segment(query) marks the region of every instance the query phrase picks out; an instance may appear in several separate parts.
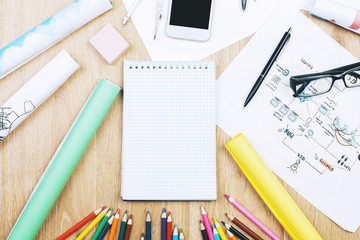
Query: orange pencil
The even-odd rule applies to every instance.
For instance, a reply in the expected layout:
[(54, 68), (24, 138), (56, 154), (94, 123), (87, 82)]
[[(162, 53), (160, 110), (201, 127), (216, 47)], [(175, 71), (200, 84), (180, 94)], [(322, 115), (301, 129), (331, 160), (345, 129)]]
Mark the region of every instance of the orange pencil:
[(109, 235), (108, 240), (113, 240), (115, 236), (116, 231), (119, 220), (119, 217), (120, 209), (117, 209), (117, 211), (115, 215)]
[(237, 240), (237, 238), (227, 229), (226, 228), (227, 233), (230, 238), (230, 240)]

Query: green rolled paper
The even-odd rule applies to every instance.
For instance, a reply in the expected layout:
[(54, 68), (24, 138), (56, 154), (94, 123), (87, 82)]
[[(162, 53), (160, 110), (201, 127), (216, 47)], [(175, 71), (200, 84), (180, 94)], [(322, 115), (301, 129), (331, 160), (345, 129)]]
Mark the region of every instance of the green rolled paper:
[(7, 240), (26, 240), (34, 239), (41, 226), (46, 218), (76, 166), (98, 128), (113, 102), (120, 91), (119, 87), (104, 79), (101, 79), (95, 88), (77, 117), (72, 126), (61, 143), (31, 195), (10, 234)]

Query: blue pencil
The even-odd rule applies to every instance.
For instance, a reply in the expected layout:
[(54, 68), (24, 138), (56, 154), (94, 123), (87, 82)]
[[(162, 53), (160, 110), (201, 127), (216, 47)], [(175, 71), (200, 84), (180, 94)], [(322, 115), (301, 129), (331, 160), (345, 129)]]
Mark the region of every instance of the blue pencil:
[(161, 216), (161, 240), (166, 240), (166, 236), (167, 230), (166, 228), (167, 224), (166, 212), (165, 208), (163, 208), (163, 212)]
[(146, 240), (151, 240), (151, 220), (149, 211), (147, 212), (146, 223)]
[(220, 236), (217, 231), (215, 226), (213, 223), (212, 228), (213, 226), (213, 232), (215, 240), (221, 240)]
[(108, 221), (106, 225), (105, 225), (97, 239), (98, 240), (103, 240), (103, 239), (107, 233), (111, 226), (113, 222), (115, 215), (116, 214), (112, 215), (110, 219)]
[(173, 234), (173, 240), (179, 240), (178, 229), (177, 231), (177, 226), (175, 223)]

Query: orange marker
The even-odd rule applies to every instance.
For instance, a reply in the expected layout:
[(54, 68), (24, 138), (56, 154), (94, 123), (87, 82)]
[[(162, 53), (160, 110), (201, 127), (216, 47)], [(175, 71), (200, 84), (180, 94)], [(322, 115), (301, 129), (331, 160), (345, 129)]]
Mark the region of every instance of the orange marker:
[(115, 236), (116, 231), (119, 220), (119, 217), (120, 209), (117, 209), (117, 211), (115, 215), (109, 235), (108, 240), (113, 240)]

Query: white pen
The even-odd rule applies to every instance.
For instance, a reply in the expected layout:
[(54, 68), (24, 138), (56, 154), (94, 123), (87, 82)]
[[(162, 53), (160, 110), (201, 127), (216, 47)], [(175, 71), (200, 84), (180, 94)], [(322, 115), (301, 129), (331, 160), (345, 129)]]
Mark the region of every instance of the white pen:
[(133, 12), (137, 6), (138, 4), (141, 0), (134, 0), (134, 1), (130, 8), (129, 9), (129, 10), (126, 16), (124, 17), (123, 22), (122, 24), (125, 25), (131, 16)]
[(154, 36), (154, 40), (156, 39), (159, 23), (162, 17), (162, 10), (163, 4), (163, 0), (157, 0), (156, 11), (155, 15), (155, 19)]

